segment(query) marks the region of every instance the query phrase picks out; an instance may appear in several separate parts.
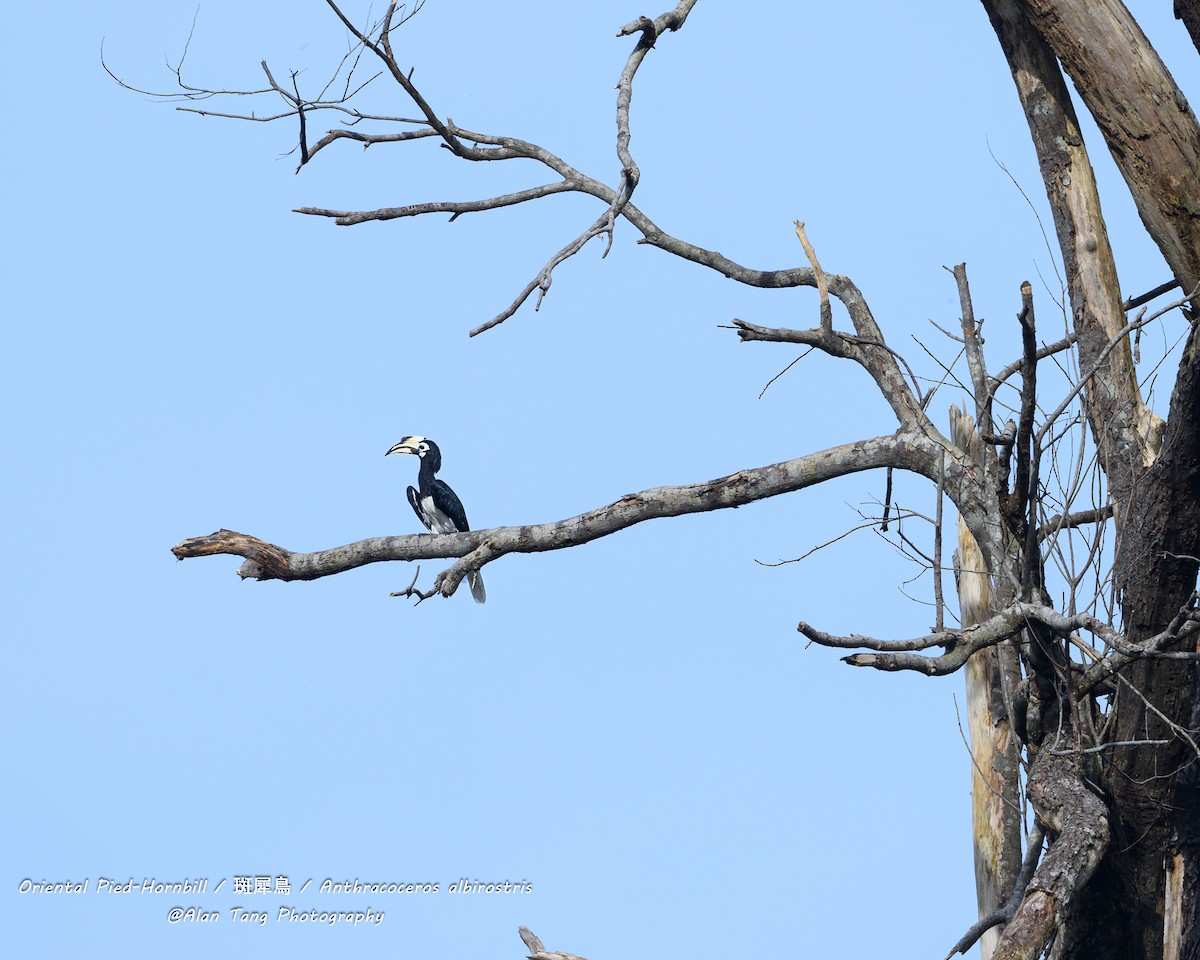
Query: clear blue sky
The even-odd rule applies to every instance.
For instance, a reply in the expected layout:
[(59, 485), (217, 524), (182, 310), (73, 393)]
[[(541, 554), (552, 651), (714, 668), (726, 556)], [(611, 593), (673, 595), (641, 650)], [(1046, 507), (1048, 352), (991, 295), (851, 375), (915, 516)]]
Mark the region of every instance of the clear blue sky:
[[(933, 614), (899, 589), (917, 571), (868, 531), (799, 563), (767, 569), (845, 531), (884, 491), (879, 473), (733, 511), (647, 524), (577, 550), (506, 558), (487, 568), (489, 603), (389, 599), (414, 573), (408, 564), (377, 565), (315, 583), (240, 582), (231, 557), (175, 562), (172, 544), (226, 526), (302, 551), (420, 529), (403, 498), (417, 461), (382, 454), (409, 432), (434, 437), (475, 527), (558, 520), (650, 486), (698, 481), (894, 429), (890, 413), (860, 370), (813, 355), (757, 398), (798, 350), (738, 343), (722, 323), (815, 324), (814, 291), (756, 292), (642, 246), (624, 224), (606, 261), (599, 242), (559, 269), (546, 303), (473, 340), (466, 331), (506, 306), (549, 256), (597, 216), (596, 202), (567, 196), (490, 214), (342, 227), (289, 212), (302, 205), (360, 208), (491, 195), (549, 180), (530, 164), (463, 165), (432, 144), (331, 148), (296, 177), (293, 127), (200, 119), (119, 89), (101, 70), (99, 52), (130, 83), (166, 90), (196, 9), (191, 0), (11, 8), (0, 51), (8, 104), (6, 310), (3, 708), (7, 781), (0, 905), (11, 955), (520, 958), (522, 922), (552, 947), (591, 957), (776, 955), (941, 957), (974, 918), (967, 755), (955, 718), (963, 680), (872, 675), (800, 642), (795, 623), (899, 637), (927, 631)], [(1034, 215), (989, 150), (1045, 210), (1023, 119), (1001, 54), (978, 3), (732, 4), (701, 0), (683, 31), (663, 37), (636, 80), (632, 150), (643, 172), (636, 202), (666, 230), (759, 268), (802, 264), (791, 221), (803, 218), (825, 268), (857, 280), (891, 343), (936, 377), (912, 336), (953, 357), (928, 320), (956, 327), (958, 303), (946, 265), (967, 261), (993, 365), (1009, 361), (1021, 280), (1034, 280), (1041, 315), (1053, 329), (1053, 268)], [(430, 2), (395, 43), (434, 108), (467, 127), (538, 141), (591, 175), (615, 181), (614, 86), (633, 40), (613, 38), (620, 25), (661, 5)], [(344, 48), (344, 33), (324, 4), (207, 1), (200, 7), (187, 73), (198, 86), (260, 87), (259, 60), (313, 90)], [(1135, 295), (1167, 278), (1095, 134), (1090, 138), (1125, 290)], [(1197, 96), (1196, 58), (1165, 2), (1132, 4), (1187, 92)], [(327, 927), (278, 922), (279, 908), (383, 911), (379, 926)], [(206, 895), (97, 894), (100, 879), (210, 880)], [(323, 879), (440, 883), (437, 895), (318, 894)], [(288, 876), (291, 897), (234, 894), (234, 876)], [(20, 894), (23, 879), (91, 882), (86, 897)], [(524, 894), (449, 894), (457, 879), (530, 883)], [(415, 110), (381, 77), (364, 106), (411, 117)], [(173, 906), (220, 911), (216, 926), (167, 922)], [(901, 482), (901, 501), (931, 511), (927, 485)], [(234, 925), (231, 907), (270, 911), (265, 927)], [(312, 117), (313, 138), (335, 120)]]

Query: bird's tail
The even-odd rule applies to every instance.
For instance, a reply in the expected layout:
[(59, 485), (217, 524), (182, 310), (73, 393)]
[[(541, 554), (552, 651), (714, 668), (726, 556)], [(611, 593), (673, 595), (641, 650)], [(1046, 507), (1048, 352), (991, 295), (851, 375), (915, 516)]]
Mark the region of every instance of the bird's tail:
[(469, 585), (471, 593), (475, 601), (481, 604), (486, 602), (486, 592), (481, 574), (477, 571), (469, 574)]

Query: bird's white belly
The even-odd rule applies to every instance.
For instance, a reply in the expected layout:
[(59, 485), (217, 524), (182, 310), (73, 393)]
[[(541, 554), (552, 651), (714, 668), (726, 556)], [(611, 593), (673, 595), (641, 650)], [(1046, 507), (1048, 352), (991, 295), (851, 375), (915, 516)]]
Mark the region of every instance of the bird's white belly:
[(430, 529), (437, 533), (456, 533), (457, 529), (447, 516), (439, 510), (434, 504), (432, 497), (427, 496), (420, 499), (421, 508), (429, 523)]

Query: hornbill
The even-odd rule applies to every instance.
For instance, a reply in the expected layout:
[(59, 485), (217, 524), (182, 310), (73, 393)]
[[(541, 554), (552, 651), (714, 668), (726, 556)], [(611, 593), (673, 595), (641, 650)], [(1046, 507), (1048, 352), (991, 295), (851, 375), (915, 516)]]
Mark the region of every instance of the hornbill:
[[(460, 500), (450, 486), (435, 476), (441, 466), (441, 453), (436, 443), (421, 436), (407, 436), (390, 448), (385, 455), (404, 453), (417, 455), (420, 459), (418, 488), (407, 487), (407, 497), (416, 515), (427, 528), (436, 533), (468, 532), (469, 527), (465, 511)], [(481, 574), (476, 570), (469, 575), (470, 592), (477, 603), (485, 603), (486, 594)]]

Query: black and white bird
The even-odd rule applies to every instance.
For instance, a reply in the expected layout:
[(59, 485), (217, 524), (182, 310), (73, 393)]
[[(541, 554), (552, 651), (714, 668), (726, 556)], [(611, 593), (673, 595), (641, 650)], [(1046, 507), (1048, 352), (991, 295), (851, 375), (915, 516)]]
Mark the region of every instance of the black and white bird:
[[(406, 436), (384, 454), (403, 453), (417, 455), (420, 459), (417, 489), (411, 486), (407, 487), (407, 497), (414, 511), (426, 528), (436, 533), (468, 532), (469, 526), (461, 501), (449, 485), (435, 476), (441, 467), (441, 453), (436, 443), (423, 436)], [(486, 594), (481, 574), (477, 570), (468, 576), (471, 594), (477, 603), (485, 603)]]

